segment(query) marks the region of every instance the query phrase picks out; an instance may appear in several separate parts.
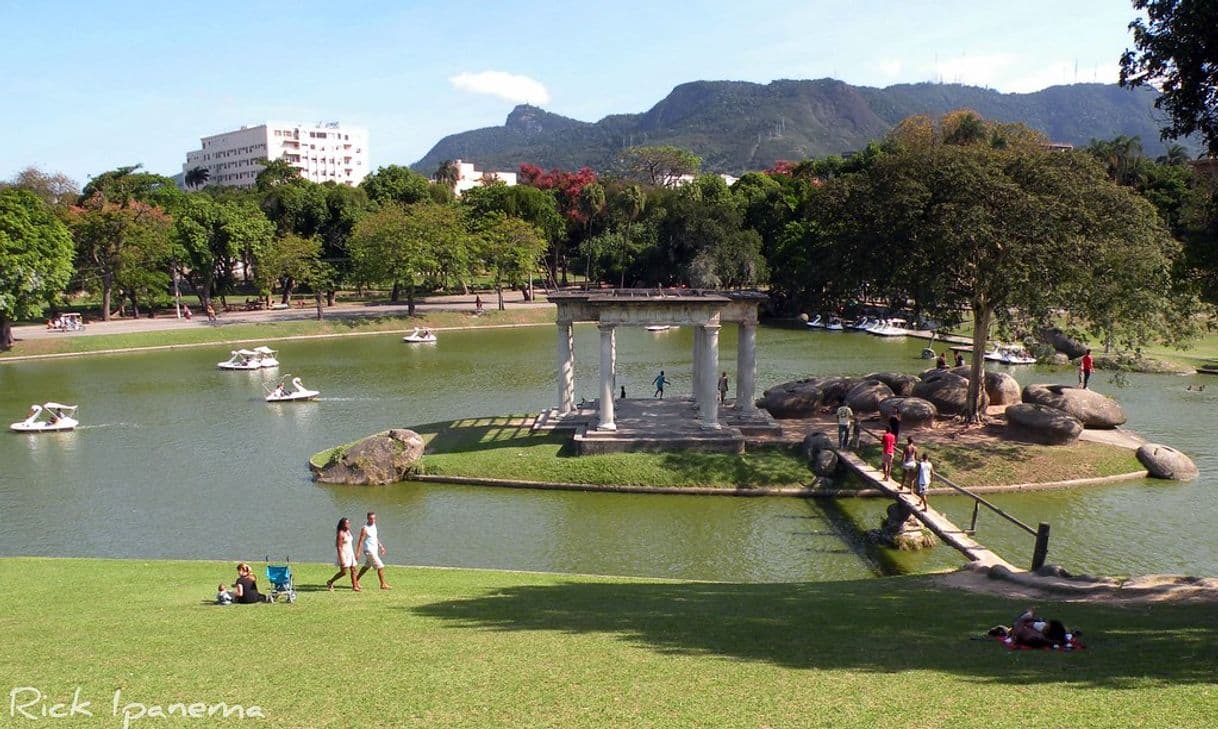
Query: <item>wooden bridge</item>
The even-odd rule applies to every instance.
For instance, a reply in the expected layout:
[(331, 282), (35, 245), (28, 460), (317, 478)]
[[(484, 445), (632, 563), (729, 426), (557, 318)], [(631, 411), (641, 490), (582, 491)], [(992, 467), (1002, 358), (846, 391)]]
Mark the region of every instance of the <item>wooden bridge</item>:
[(942, 513), (929, 506), (926, 511), (921, 510), (920, 500), (916, 494), (903, 488), (895, 481), (883, 478), (882, 472), (866, 463), (854, 453), (845, 449), (836, 449), (839, 459), (871, 486), (882, 491), (895, 500), (900, 502), (929, 530), (946, 543), (964, 554), (969, 560), (978, 562), (986, 566), (998, 565), (1014, 571), (1022, 571), (983, 545), (974, 540), (970, 534), (956, 525)]

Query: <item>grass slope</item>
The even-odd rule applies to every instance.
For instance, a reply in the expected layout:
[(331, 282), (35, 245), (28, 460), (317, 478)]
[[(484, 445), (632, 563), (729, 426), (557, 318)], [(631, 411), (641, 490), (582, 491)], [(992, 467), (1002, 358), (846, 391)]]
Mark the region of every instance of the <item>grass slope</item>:
[[(935, 444), (921, 447), (929, 454), (937, 472), (964, 487), (1036, 483), (1111, 476), (1144, 470), (1132, 450), (1102, 443), (1079, 441), (1069, 446), (1047, 446), (1008, 442), (972, 443), (965, 445)], [(880, 446), (872, 444), (861, 449), (861, 455), (870, 462), (880, 464)]]
[[(744, 455), (682, 451), (662, 453), (629, 453), (576, 456), (568, 449), (569, 433), (535, 433), (530, 430), (531, 417), (508, 417), (469, 418), (414, 427), (429, 445), (422, 461), (424, 472), (431, 475), (482, 477), (517, 480), (613, 485), (742, 487), (796, 487), (809, 483), (813, 477), (805, 464), (795, 452), (784, 449), (756, 449)], [(326, 451), (313, 457), (314, 462), (325, 462), (333, 451)]]
[(323, 320), (289, 320), (237, 324), (209, 327), (183, 323), (182, 328), (144, 332), (105, 334), (66, 334), (62, 336), (18, 341), (8, 352), (0, 351), (0, 357), (45, 354), (95, 352), (100, 350), (245, 341), (251, 340), (268, 341), (290, 337), (323, 336), (400, 331), (418, 326), (435, 328), (527, 324), (553, 321), (554, 311), (548, 308), (524, 308), (488, 312), (478, 317), (458, 312), (431, 312), (417, 316), (361, 317), (332, 316)]
[[(1010, 600), (940, 588), (927, 578), (891, 578), (835, 583), (738, 585), (440, 569), (388, 568), (394, 591), (326, 592), (319, 586), (333, 570), (325, 565), (297, 565), (301, 596), (296, 604), (219, 607), (203, 603), (234, 571), (229, 563), (1, 559), (0, 672), (9, 686), (33, 686), (62, 701), (78, 686), (100, 716), (71, 726), (122, 726), (108, 711), (113, 691), (144, 704), (203, 701), (260, 705), (269, 725), (287, 727), (413, 726), (463, 727), (764, 726), (1190, 727), (1211, 725), (1217, 710), (1218, 627), (1211, 605), (1160, 605), (1137, 608), (1042, 604), (1041, 610), (1085, 631), (1090, 648), (1080, 653), (1010, 652), (993, 642), (969, 640), (995, 623), (1008, 623), (1023, 605)], [(192, 726), (199, 721), (136, 721), (132, 726)]]

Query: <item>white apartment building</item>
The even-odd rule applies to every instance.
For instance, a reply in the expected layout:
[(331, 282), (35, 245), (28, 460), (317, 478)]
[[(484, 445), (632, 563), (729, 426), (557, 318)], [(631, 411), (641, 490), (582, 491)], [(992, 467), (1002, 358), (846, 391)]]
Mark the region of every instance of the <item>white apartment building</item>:
[(453, 161), (458, 171), (457, 181), (455, 187), (455, 192), (458, 197), (466, 190), (495, 181), (502, 182), (509, 186), (515, 186), (517, 182), (517, 174), (513, 172), (485, 172), (476, 170), (474, 163), (463, 161), (459, 159)]
[(335, 122), (310, 125), (269, 121), (263, 124), (201, 138), (201, 148), (187, 153), (180, 185), (185, 185), (184, 176), (198, 166), (209, 172), (208, 183), (226, 186), (251, 187), (263, 166), (262, 161), (284, 159), (299, 171), (304, 178), (320, 183), (330, 181), (351, 186), (358, 185), (369, 172), (368, 133), (366, 129), (341, 125)]

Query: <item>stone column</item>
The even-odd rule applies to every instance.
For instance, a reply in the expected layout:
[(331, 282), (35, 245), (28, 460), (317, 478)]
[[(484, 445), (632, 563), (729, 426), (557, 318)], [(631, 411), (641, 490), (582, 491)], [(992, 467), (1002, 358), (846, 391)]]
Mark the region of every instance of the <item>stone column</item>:
[(718, 417), (719, 405), (716, 391), (718, 367), (718, 343), (720, 324), (708, 324), (703, 327), (702, 352), (700, 371), (701, 379), (699, 397), (699, 401), (702, 429), (716, 429), (721, 428)]
[(756, 322), (747, 321), (739, 323), (738, 330), (736, 388), (735, 407), (738, 414), (752, 414), (756, 412), (755, 397), (756, 363)]
[(600, 380), (599, 419), (598, 430), (615, 431), (617, 426), (614, 421), (613, 354), (615, 326), (610, 324), (598, 324), (600, 335)]
[(698, 402), (701, 395), (701, 380), (700, 376), (702, 363), (703, 335), (703, 331), (701, 325), (695, 325), (693, 329), (693, 352), (691, 372), (691, 397), (694, 402)]
[(617, 376), (616, 363), (616, 328), (611, 333), (611, 342), (610, 340), (611, 356), (612, 388), (614, 397), (617, 397), (619, 391), (617, 385), (616, 374)]
[(572, 321), (558, 321), (558, 411), (560, 415), (566, 415), (574, 409), (574, 395), (575, 391), (574, 374), (575, 364)]

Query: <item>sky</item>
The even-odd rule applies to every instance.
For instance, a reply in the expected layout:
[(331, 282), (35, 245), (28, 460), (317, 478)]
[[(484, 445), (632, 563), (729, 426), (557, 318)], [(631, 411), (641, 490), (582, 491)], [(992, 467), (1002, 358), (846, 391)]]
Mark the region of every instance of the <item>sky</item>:
[(28, 166), (66, 173), (83, 184), (89, 177), (121, 165), (141, 163), (150, 171), (174, 175), (201, 137), (271, 120), (304, 122), (335, 121), (369, 128), (372, 166), (415, 163), (444, 135), (502, 123), (516, 103), (531, 103), (565, 116), (593, 122), (609, 114), (646, 111), (680, 83), (698, 80), (840, 79), (854, 85), (881, 86), (910, 82), (961, 82), (1016, 93), (1072, 82), (1116, 82), (1119, 56), (1131, 43), (1127, 27), (1135, 12), (1125, 0), (995, 2), (991, 0), (717, 1), (577, 3), (491, 0), (277, 2), (213, 0), (205, 3), (57, 0), (0, 2), (0, 180)]

